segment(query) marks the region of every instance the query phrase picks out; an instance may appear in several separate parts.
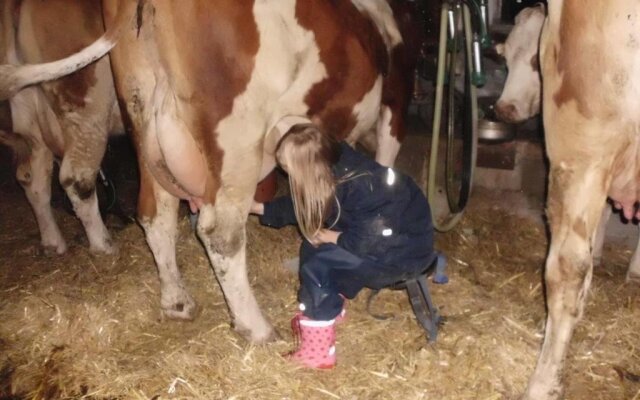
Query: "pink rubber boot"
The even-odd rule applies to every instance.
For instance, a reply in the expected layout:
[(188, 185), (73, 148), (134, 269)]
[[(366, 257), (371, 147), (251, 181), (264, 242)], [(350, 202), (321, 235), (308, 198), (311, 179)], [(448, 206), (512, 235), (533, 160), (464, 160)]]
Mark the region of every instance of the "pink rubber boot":
[[(339, 325), (340, 324), (346, 321), (347, 318), (346, 313), (347, 301), (348, 299), (341, 294), (340, 295), (344, 301), (342, 310), (341, 311), (335, 318), (335, 323)], [(305, 305), (301, 303), (299, 305), (299, 310), (294, 317), (295, 318), (304, 315), (302, 314), (305, 309)]]
[(318, 321), (310, 319), (301, 314), (297, 314), (292, 320), (292, 329), (298, 343), (298, 349), (287, 355), (287, 358), (307, 368), (322, 369), (329, 369), (334, 367), (336, 363), (335, 344), (335, 321)]

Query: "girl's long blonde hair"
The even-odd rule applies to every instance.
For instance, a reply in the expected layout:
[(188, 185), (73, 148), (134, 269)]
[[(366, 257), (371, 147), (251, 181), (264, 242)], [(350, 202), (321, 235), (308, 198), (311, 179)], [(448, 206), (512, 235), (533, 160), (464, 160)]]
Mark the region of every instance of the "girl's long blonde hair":
[(329, 213), (335, 197), (335, 187), (336, 183), (331, 168), (338, 160), (340, 152), (338, 143), (332, 138), (324, 134), (315, 124), (295, 124), (283, 137), (278, 144), (276, 151), (276, 160), (288, 172), (291, 195), (299, 228), (305, 238), (313, 244), (317, 246), (316, 234), (323, 228), (323, 224)]

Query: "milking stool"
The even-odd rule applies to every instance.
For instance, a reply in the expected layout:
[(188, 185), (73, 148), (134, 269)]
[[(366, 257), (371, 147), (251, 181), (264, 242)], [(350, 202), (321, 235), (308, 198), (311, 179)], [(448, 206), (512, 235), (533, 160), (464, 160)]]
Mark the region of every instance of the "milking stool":
[[(449, 281), (445, 271), (447, 262), (446, 257), (442, 254), (438, 253), (435, 258), (426, 269), (415, 275), (385, 287), (392, 290), (406, 289), (411, 305), (417, 320), (426, 332), (428, 341), (431, 343), (435, 342), (437, 338), (439, 325), (443, 320), (433, 302), (430, 295), (427, 280), (428, 277), (433, 276), (432, 281), (437, 284), (445, 284)], [(394, 316), (374, 314), (370, 310), (370, 306), (373, 299), (378, 294), (379, 290), (373, 290), (367, 301), (367, 310), (375, 319), (385, 320)]]

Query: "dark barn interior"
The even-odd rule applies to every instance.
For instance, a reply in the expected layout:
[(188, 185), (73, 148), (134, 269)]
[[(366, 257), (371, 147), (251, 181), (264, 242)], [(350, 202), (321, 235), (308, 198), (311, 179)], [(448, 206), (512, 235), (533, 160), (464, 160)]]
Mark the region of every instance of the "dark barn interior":
[[(301, 237), (293, 226), (278, 231), (260, 225), (256, 217), (250, 216), (247, 225), (247, 257), (249, 280), (261, 307), (282, 337), (268, 345), (251, 345), (233, 331), (226, 302), (207, 256), (190, 223), (188, 203), (180, 204), (177, 250), (178, 263), (187, 286), (199, 305), (196, 319), (184, 322), (169, 320), (160, 315), (158, 274), (143, 231), (135, 218), (139, 186), (137, 160), (129, 135), (111, 136), (102, 166), (105, 177), (96, 183), (102, 215), (118, 249), (115, 255), (92, 254), (84, 231), (57, 178), (59, 166), (54, 166), (51, 202), (56, 220), (69, 247), (64, 255), (49, 254), (41, 249), (38, 227), (26, 197), (15, 177), (16, 160), (8, 147), (0, 145), (0, 399), (393, 399), (519, 399), (533, 370), (543, 338), (546, 313), (543, 269), (550, 239), (544, 215), (547, 169), (540, 116), (515, 126), (516, 136), (507, 142), (480, 142), (472, 194), (462, 220), (450, 231), (436, 234), (435, 247), (447, 256), (449, 284), (429, 284), (433, 298), (445, 320), (436, 343), (428, 343), (422, 328), (418, 325), (404, 291), (383, 290), (370, 306), (374, 313), (391, 316), (384, 320), (373, 319), (367, 303), (368, 289), (347, 305), (348, 319), (338, 330), (339, 364), (331, 371), (309, 371), (290, 364), (281, 356), (293, 346), (289, 319), (296, 308), (297, 274), (287, 268), (287, 261), (297, 256)], [(640, 400), (640, 353), (636, 336), (640, 328), (640, 292), (636, 283), (625, 283), (625, 274), (638, 239), (638, 227), (614, 214), (608, 225), (602, 263), (594, 268), (592, 285), (566, 361), (565, 382), (567, 399)], [(441, 2), (427, 2), (421, 23), (428, 34), (416, 80), (416, 96), (409, 108), (407, 133), (395, 167), (414, 178), (426, 192), (426, 160), (430, 152), (437, 36), (436, 22)], [(519, 11), (536, 1), (505, 1), (494, 39), (503, 39)], [(504, 67), (493, 60), (487, 60), (488, 76), (504, 79)], [(478, 100), (482, 111), (487, 113), (500, 93), (489, 92)], [(287, 179), (281, 170), (276, 177), (278, 194), (287, 193)], [(431, 204), (434, 218), (442, 214), (442, 202)], [(5, 129), (7, 116), (0, 113), (0, 128)]]

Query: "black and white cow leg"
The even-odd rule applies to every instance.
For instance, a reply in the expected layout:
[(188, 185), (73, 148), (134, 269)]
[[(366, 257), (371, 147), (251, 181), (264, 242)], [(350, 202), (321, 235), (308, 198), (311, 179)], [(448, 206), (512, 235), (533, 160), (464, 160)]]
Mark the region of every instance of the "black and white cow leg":
[(62, 254), (67, 250), (67, 246), (58, 226), (55, 221), (50, 203), (51, 197), (51, 178), (53, 167), (53, 155), (49, 149), (44, 145), (40, 143), (35, 143), (31, 149), (30, 156), (19, 159), (16, 173), (16, 177), (18, 181), (24, 189), (29, 202), (35, 215), (41, 235), (41, 241), (45, 254), (51, 253)]
[[(147, 242), (154, 256), (159, 274), (161, 297), (161, 308), (164, 315), (170, 318), (190, 320), (194, 318), (197, 308), (195, 302), (186, 289), (176, 262), (176, 249), (177, 223), (179, 200), (161, 187), (156, 181), (152, 182), (141, 182), (141, 188), (140, 199), (147, 199), (139, 207), (139, 220), (145, 231)], [(147, 187), (146, 183), (152, 184), (152, 193), (144, 193)], [(144, 209), (146, 205), (150, 210)], [(140, 174), (144, 180), (144, 174)]]
[(252, 343), (264, 343), (274, 340), (276, 336), (274, 329), (262, 313), (249, 283), (246, 260), (246, 223), (248, 212), (248, 204), (246, 209), (240, 209), (241, 203), (233, 202), (225, 195), (224, 190), (219, 190), (216, 199), (216, 205), (206, 204), (200, 210), (200, 215), (198, 221), (197, 233), (204, 245), (224, 294), (233, 320), (235, 330)]
[(547, 208), (551, 232), (551, 243), (547, 259), (545, 275), (548, 312), (544, 343), (534, 372), (530, 379), (524, 400), (555, 400), (562, 397), (562, 374), (564, 362), (568, 347), (575, 325), (581, 317), (586, 297), (592, 278), (592, 255), (590, 249), (590, 243), (598, 225), (606, 198), (606, 192), (602, 185), (605, 180), (605, 171), (598, 171), (597, 167), (590, 167), (587, 160), (584, 165), (571, 165), (567, 162), (560, 162), (557, 166), (552, 160)]

